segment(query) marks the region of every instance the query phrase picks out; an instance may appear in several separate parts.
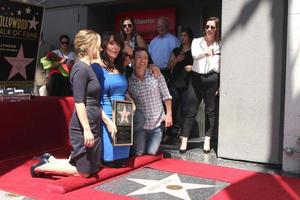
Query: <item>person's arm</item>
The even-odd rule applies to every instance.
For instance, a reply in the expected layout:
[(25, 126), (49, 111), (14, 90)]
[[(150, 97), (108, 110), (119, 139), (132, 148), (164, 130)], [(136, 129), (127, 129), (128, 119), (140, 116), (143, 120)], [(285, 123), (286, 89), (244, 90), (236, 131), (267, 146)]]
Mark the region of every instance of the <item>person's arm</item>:
[(50, 69), (56, 68), (60, 65), (64, 63), (66, 60), (63, 58), (62, 60), (55, 62), (51, 65)]
[(207, 57), (208, 56), (212, 55), (213, 53), (212, 49), (205, 49), (201, 48), (201, 42), (205, 42), (204, 39), (194, 39), (192, 42), (191, 48), (192, 56), (194, 59), (199, 60)]
[(158, 79), (158, 85), (162, 99), (166, 107), (165, 125), (167, 127), (173, 126), (172, 125), (172, 97), (169, 92), (166, 82), (163, 76), (161, 75)]
[(126, 92), (125, 99), (132, 102), (133, 104), (133, 114), (134, 114), (136, 110), (136, 106), (134, 100), (130, 95), (128, 92)]
[(152, 73), (156, 79), (157, 78), (161, 75), (161, 73), (160, 68), (154, 64), (148, 64), (148, 66), (147, 66), (151, 74)]
[(142, 36), (138, 34), (136, 38), (137, 39), (137, 43), (138, 47), (142, 47), (147, 49), (147, 45), (145, 41), (142, 37)]
[(86, 96), (86, 85), (88, 82), (88, 74), (85, 68), (84, 67), (86, 66), (80, 67), (80, 66), (75, 69), (73, 74), (71, 78), (73, 89), (73, 94), (75, 106), (75, 109), (80, 123), (83, 128), (84, 141), (84, 145), (87, 147), (92, 147), (94, 144), (94, 137), (91, 131), (91, 130), (88, 119), (86, 109), (84, 102), (84, 100)]
[(176, 57), (173, 51), (172, 53), (169, 60), (168, 64), (168, 68), (171, 69), (173, 69), (177, 63), (183, 61), (184, 59), (184, 55), (180, 54)]
[(90, 147), (94, 146), (94, 137), (91, 131), (91, 129), (89, 124), (85, 106), (84, 103), (75, 103), (75, 107), (78, 118), (83, 128), (84, 140), (84, 144), (86, 147)]
[(107, 116), (103, 110), (102, 108), (101, 111), (102, 120), (105, 124), (107, 128), (110, 133), (112, 138), (114, 138), (114, 137), (117, 132), (117, 128), (114, 122)]
[(171, 127), (173, 125), (172, 118), (172, 100), (170, 99), (166, 99), (164, 102), (166, 109), (165, 124), (166, 127)]

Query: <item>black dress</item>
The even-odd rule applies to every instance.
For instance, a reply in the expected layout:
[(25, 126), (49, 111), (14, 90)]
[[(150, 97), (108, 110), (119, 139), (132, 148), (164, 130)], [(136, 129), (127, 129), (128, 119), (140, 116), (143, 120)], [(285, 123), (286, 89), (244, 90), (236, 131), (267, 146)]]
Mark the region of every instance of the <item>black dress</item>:
[(101, 158), (101, 153), (100, 112), (99, 102), (100, 88), (99, 82), (93, 70), (90, 66), (83, 62), (77, 61), (74, 65), (71, 72), (70, 79), (73, 91), (74, 103), (84, 103), (86, 107), (87, 116), (91, 130), (94, 136), (94, 146), (90, 148), (85, 147), (84, 143), (83, 128), (78, 118), (77, 113), (75, 107), (70, 123), (69, 130), (70, 140), (72, 147), (70, 163), (76, 167), (78, 172), (86, 174), (92, 174), (96, 173), (100, 170)]
[[(177, 63), (174, 67), (170, 76), (169, 82), (168, 85), (170, 87), (179, 89), (186, 88), (187, 88), (188, 83), (188, 79), (189, 73), (185, 70), (185, 66), (189, 65), (193, 65), (193, 58), (191, 52), (191, 50), (190, 50), (184, 53), (184, 60), (181, 61)], [(172, 50), (176, 58), (181, 52), (182, 50), (183, 49), (179, 47)]]

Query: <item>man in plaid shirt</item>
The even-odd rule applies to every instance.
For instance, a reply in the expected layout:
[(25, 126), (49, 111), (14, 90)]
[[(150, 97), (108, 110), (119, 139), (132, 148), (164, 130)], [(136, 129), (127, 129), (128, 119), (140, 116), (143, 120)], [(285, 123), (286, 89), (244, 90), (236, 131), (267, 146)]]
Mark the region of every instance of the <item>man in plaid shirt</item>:
[[(133, 56), (134, 72), (129, 79), (128, 89), (130, 96), (134, 99), (136, 106), (136, 112), (134, 118), (134, 147), (136, 155), (142, 155), (145, 153), (153, 155), (157, 153), (162, 137), (162, 127), (161, 122), (165, 120), (165, 126), (168, 127), (172, 126), (172, 98), (169, 92), (167, 85), (163, 76), (161, 75), (157, 78), (152, 75), (147, 68), (149, 55), (145, 48), (137, 48), (135, 51)], [(164, 102), (166, 109), (166, 113), (165, 115), (162, 102)]]

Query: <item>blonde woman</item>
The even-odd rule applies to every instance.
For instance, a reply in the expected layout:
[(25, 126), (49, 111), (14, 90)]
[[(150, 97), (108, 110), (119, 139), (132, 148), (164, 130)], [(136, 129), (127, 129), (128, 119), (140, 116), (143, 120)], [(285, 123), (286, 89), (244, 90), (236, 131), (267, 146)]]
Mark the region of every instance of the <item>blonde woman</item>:
[(72, 151), (69, 159), (57, 159), (47, 153), (41, 156), (41, 160), (39, 163), (31, 167), (31, 175), (34, 177), (38, 177), (44, 174), (60, 174), (70, 176), (76, 176), (87, 177), (98, 172), (100, 169), (101, 155), (100, 121), (101, 112), (99, 105), (100, 86), (96, 76), (91, 66), (92, 60), (98, 58), (101, 40), (99, 34), (91, 30), (82, 30), (76, 34), (74, 44), (78, 58), (72, 69), (70, 77), (73, 92), (75, 107), (70, 123), (69, 129), (70, 141), (72, 147)]

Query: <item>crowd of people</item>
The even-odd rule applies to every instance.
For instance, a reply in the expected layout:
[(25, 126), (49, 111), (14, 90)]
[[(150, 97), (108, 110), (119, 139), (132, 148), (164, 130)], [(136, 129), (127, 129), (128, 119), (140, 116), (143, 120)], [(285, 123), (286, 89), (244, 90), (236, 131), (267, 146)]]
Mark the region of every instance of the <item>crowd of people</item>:
[[(57, 96), (64, 96), (73, 95), (75, 107), (69, 126), (70, 143), (73, 147), (68, 159), (58, 159), (48, 153), (43, 154), (39, 163), (31, 167), (31, 176), (37, 177), (47, 174), (57, 174), (87, 177), (98, 172), (103, 165), (109, 167), (126, 167), (130, 156), (139, 156), (145, 154), (156, 155), (165, 132), (163, 130), (167, 128), (171, 134), (174, 128), (181, 130), (181, 135), (168, 134), (164, 137), (179, 137), (181, 142), (179, 152), (183, 154), (187, 149), (187, 142), (194, 126), (199, 104), (203, 100), (205, 104), (206, 128), (203, 150), (207, 154), (211, 149), (210, 141), (216, 132), (216, 124), (217, 112), (216, 97), (219, 91), (220, 53), (220, 20), (215, 17), (208, 18), (204, 24), (202, 37), (195, 38), (191, 28), (183, 28), (180, 33), (180, 40), (169, 31), (168, 18), (161, 16), (156, 21), (158, 35), (152, 40), (148, 47), (142, 36), (138, 34), (132, 18), (125, 18), (121, 20), (120, 34), (115, 32), (106, 32), (100, 35), (92, 30), (82, 30), (77, 33), (74, 40), (74, 53), (70, 47), (70, 39), (66, 34), (59, 37), (60, 48), (52, 51), (61, 57), (60, 61), (53, 64), (42, 84), (36, 81), (36, 93), (39, 94), (39, 87), (46, 86), (48, 95)], [(117, 127), (113, 119), (113, 104), (114, 100), (125, 100), (133, 102), (133, 145), (115, 146), (113, 141), (117, 132)], [(62, 75), (56, 67), (64, 62), (70, 69), (70, 73), (68, 77)], [(177, 120), (180, 112), (181, 119)]]

